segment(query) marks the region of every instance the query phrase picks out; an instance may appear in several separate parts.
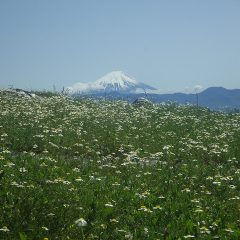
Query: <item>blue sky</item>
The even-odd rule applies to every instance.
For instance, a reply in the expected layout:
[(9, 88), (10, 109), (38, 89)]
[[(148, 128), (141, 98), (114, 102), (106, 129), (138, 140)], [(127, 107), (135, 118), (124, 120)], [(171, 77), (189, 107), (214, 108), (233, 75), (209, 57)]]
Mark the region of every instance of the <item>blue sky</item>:
[(201, 85), (205, 88), (211, 86), (222, 86), (228, 88), (240, 88), (240, 0), (234, 0), (146, 0), (43, 0), (39, 1), (25, 0), (0, 0), (0, 87), (14, 86), (29, 89), (53, 89), (53, 84), (58, 89), (69, 86), (77, 82), (92, 82), (109, 72), (115, 70), (121, 70), (141, 81), (165, 91), (176, 91), (192, 88), (196, 85)]

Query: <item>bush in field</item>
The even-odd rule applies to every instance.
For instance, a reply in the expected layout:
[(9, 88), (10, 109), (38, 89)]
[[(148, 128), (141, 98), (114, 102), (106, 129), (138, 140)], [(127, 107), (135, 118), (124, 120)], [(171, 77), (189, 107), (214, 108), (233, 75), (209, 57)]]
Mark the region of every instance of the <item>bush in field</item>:
[(239, 189), (240, 128), (240, 113), (226, 114), (189, 106), (180, 106), (174, 105), (137, 107), (122, 101), (109, 102), (83, 99), (76, 101), (63, 96), (58, 96), (35, 98), (23, 98), (5, 94), (0, 96), (0, 211), (0, 239), (153, 239), (240, 239), (239, 203), (240, 199)]

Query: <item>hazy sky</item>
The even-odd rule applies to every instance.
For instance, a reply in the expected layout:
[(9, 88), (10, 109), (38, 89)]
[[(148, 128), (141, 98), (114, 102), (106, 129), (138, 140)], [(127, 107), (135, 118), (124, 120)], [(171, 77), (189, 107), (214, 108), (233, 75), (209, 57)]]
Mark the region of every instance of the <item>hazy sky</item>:
[(228, 88), (240, 88), (240, 0), (121, 0), (41, 0), (37, 1), (29, 0), (0, 0), (0, 87), (12, 86), (30, 89), (53, 89), (54, 84), (57, 89), (71, 85), (77, 82), (92, 82), (109, 72), (115, 70), (121, 70), (141, 81), (163, 90), (183, 90), (200, 84), (205, 88), (211, 86), (222, 86)]

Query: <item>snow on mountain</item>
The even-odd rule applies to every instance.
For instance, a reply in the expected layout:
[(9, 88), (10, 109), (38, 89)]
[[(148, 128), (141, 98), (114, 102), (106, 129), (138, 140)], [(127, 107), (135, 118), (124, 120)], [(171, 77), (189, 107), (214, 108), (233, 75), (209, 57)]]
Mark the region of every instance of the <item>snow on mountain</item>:
[(107, 74), (101, 78), (96, 81), (96, 84), (102, 86), (106, 89), (107, 88), (115, 90), (125, 90), (130, 87), (134, 87), (138, 84), (136, 80), (132, 78), (131, 78), (122, 72), (120, 71), (114, 71)]
[(143, 92), (149, 90), (156, 90), (156, 89), (150, 86), (143, 83), (139, 82), (133, 78), (130, 77), (121, 71), (114, 71), (105, 75), (96, 81), (92, 83), (77, 83), (72, 86), (68, 87), (68, 92), (72, 94), (83, 93), (87, 94), (88, 93), (110, 92), (123, 92), (125, 93), (130, 92), (134, 93), (135, 92)]

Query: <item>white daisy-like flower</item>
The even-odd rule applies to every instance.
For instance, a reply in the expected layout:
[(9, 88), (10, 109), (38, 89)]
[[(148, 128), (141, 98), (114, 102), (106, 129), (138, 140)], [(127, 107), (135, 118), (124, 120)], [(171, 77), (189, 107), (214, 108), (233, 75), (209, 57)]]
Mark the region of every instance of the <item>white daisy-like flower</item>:
[(7, 226), (3, 226), (0, 230), (1, 233), (1, 231), (4, 232), (9, 232), (10, 231)]
[(78, 227), (82, 227), (87, 226), (87, 222), (84, 218), (80, 218), (76, 220), (75, 223)]

